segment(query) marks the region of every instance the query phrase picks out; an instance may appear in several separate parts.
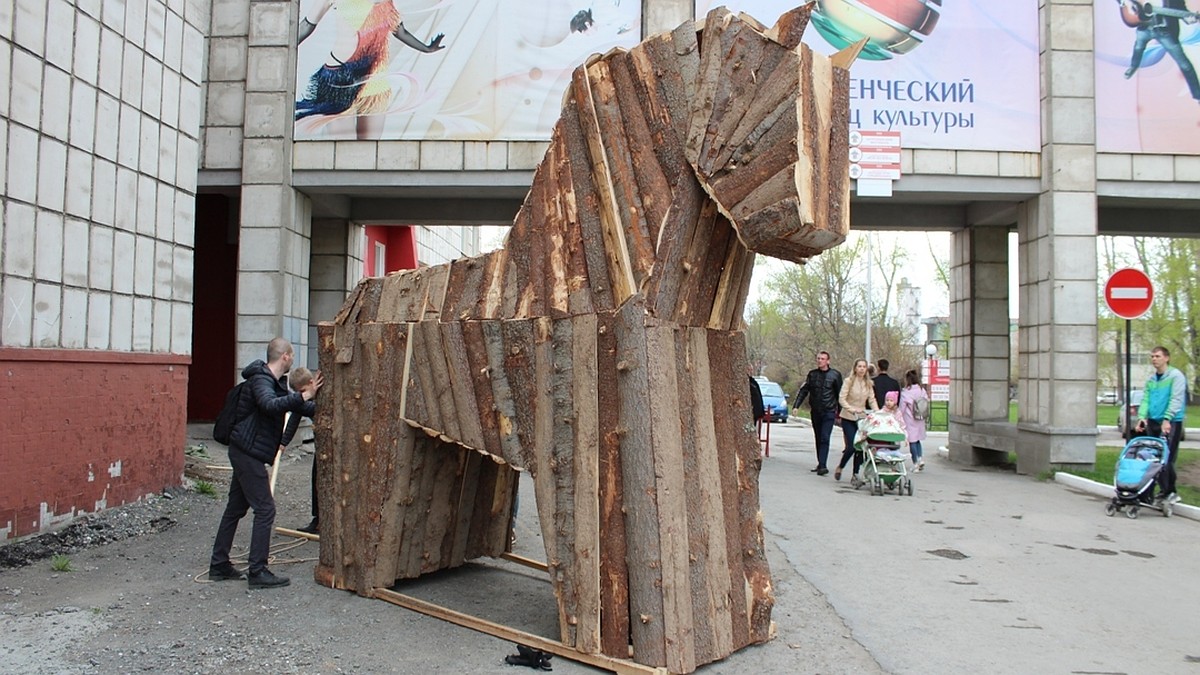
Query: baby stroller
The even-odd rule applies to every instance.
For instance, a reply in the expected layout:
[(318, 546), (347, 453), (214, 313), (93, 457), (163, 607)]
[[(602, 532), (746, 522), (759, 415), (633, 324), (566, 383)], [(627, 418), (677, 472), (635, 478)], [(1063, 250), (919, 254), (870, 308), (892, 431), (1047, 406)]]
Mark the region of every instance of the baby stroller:
[(1123, 511), (1128, 518), (1136, 519), (1142, 506), (1160, 510), (1166, 518), (1172, 515), (1171, 502), (1155, 500), (1155, 485), (1169, 457), (1169, 446), (1164, 438), (1141, 436), (1130, 439), (1117, 461), (1114, 472), (1114, 495), (1105, 508), (1106, 515), (1111, 516)]
[(895, 490), (897, 495), (913, 495), (913, 485), (906, 468), (905, 457), (900, 445), (905, 441), (905, 433), (894, 415), (883, 411), (872, 411), (860, 422), (855, 441), (856, 450), (863, 453), (863, 482), (855, 485), (856, 489), (862, 485), (869, 485), (872, 493), (881, 496), (886, 491)]

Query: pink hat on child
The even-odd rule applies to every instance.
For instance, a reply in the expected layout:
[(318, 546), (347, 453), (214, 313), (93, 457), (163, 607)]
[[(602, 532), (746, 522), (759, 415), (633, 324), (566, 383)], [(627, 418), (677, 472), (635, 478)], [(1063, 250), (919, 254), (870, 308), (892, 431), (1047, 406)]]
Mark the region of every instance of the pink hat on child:
[(898, 403), (899, 392), (894, 391), (890, 391), (885, 394), (885, 403)]

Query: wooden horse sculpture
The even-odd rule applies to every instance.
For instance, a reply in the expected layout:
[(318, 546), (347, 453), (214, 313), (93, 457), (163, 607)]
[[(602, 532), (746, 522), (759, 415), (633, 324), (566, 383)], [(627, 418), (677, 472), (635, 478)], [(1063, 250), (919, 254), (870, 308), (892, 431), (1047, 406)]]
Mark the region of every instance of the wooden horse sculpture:
[(825, 58), (799, 43), (812, 4), (785, 14), (772, 29), (722, 9), (626, 50), (595, 57), (576, 70), (550, 144), (502, 250), (452, 263), (363, 280), (333, 321), (319, 326), (320, 360), (327, 377), (316, 420), (322, 536), (317, 581), (368, 596), (401, 580), (507, 551), (518, 469), (531, 471), (549, 572), (558, 604), (562, 643), (581, 652), (629, 658), (683, 674), (769, 637), (773, 599), (759, 510), (759, 443), (750, 418), (742, 317), (756, 251), (798, 263), (842, 242), (848, 230), (848, 52)]

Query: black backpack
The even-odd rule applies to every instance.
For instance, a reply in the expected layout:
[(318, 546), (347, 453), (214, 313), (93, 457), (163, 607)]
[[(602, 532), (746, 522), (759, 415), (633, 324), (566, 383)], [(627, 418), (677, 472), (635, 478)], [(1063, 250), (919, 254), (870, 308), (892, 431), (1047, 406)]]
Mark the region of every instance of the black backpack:
[(243, 389), (246, 384), (245, 380), (230, 389), (225, 398), (224, 404), (214, 423), (212, 435), (214, 440), (225, 445), (229, 445), (234, 427), (241, 420), (237, 420), (237, 411)]

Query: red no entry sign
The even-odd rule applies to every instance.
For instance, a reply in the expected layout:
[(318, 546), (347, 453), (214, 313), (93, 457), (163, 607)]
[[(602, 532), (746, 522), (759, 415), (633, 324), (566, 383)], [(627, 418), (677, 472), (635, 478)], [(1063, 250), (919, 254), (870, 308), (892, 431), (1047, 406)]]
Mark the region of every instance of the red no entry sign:
[(1148, 276), (1140, 270), (1131, 268), (1126, 268), (1114, 272), (1105, 284), (1105, 300), (1110, 310), (1119, 317), (1127, 319), (1135, 319), (1142, 315), (1151, 307), (1153, 300), (1153, 286)]

